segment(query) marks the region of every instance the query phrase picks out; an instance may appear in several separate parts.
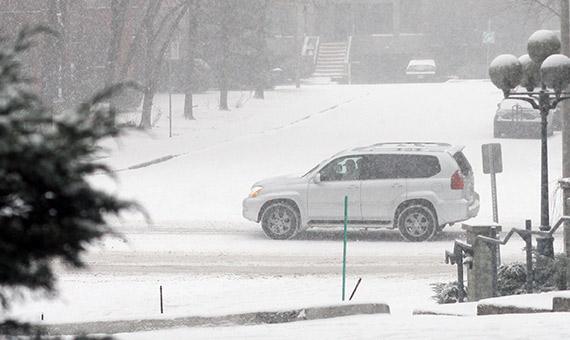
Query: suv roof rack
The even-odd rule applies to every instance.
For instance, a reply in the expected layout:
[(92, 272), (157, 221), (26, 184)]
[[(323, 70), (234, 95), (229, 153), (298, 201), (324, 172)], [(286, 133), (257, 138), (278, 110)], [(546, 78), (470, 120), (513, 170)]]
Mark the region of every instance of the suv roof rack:
[(368, 148), (388, 150), (403, 151), (403, 150), (410, 151), (430, 151), (435, 149), (440, 150), (448, 148), (453, 145), (447, 143), (429, 142), (388, 142), (386, 143), (377, 143), (370, 146)]

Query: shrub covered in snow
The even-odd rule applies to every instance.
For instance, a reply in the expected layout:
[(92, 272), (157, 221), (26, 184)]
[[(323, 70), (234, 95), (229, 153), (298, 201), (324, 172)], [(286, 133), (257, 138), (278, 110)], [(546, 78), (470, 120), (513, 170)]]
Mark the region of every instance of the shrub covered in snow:
[[(570, 258), (564, 254), (559, 254), (552, 258), (542, 256), (537, 260), (537, 255), (535, 254), (533, 265), (533, 290), (535, 293), (570, 289), (567, 274)], [(499, 296), (503, 296), (523, 294), (527, 294), (526, 285), (527, 276), (526, 273), (526, 264), (518, 262), (502, 264), (498, 269), (497, 278), (497, 288)], [(458, 285), (457, 281), (446, 283), (436, 283), (432, 284), (432, 288), (435, 294), (432, 298), (440, 304), (453, 303), (457, 302)]]

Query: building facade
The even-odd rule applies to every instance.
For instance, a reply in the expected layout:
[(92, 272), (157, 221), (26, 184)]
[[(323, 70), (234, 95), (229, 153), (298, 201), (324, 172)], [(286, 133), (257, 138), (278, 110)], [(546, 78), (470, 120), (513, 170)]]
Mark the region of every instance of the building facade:
[[(531, 33), (540, 28), (558, 29), (557, 18), (545, 13), (534, 12), (534, 8), (523, 6), (513, 6), (513, 1), (503, 0), (305, 0), (281, 1), (275, 0), (269, 14), (272, 19), (269, 29), (272, 49), (277, 54), (296, 53), (295, 40), (317, 37), (320, 45), (335, 42), (347, 44), (346, 70), (353, 82), (371, 83), (399, 81), (403, 80), (406, 66), (410, 59), (432, 59), (436, 61), (440, 77), (485, 78), (489, 59), (501, 53), (525, 54), (526, 40)], [(493, 41), (483, 40), (486, 33), (492, 33)]]

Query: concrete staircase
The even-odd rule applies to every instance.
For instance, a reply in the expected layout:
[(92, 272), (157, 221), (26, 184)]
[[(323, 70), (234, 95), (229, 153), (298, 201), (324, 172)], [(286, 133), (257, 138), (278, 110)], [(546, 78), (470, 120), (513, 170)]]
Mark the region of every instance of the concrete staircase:
[(334, 81), (346, 82), (348, 78), (347, 66), (345, 60), (347, 54), (348, 44), (345, 42), (335, 42), (331, 43), (321, 43), (319, 47), (315, 70), (312, 76), (314, 78), (323, 78), (327, 77)]

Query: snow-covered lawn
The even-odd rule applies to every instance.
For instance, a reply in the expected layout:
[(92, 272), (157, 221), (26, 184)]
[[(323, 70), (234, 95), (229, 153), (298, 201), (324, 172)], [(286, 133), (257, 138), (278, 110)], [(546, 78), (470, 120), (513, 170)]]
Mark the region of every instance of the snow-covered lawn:
[[(337, 304), (340, 299), (340, 270), (341, 242), (335, 235), (320, 241), (317, 232), (299, 240), (276, 242), (266, 238), (257, 224), (246, 221), (241, 217), (241, 203), (252, 183), (262, 178), (306, 171), (322, 160), (343, 149), (386, 141), (430, 141), (466, 145), (465, 152), (475, 169), (476, 189), (481, 195), (480, 215), (469, 223), (486, 223), (492, 220), (490, 178), (482, 173), (481, 144), (502, 143), (504, 173), (497, 175), (500, 221), (505, 232), (514, 227), (524, 227), (525, 218), (538, 224), (540, 213), (540, 140), (493, 139), (492, 120), (502, 94), (489, 81), (458, 81), (434, 84), (357, 85), (326, 85), (279, 88), (266, 92), (266, 100), (255, 100), (250, 92), (231, 92), (231, 111), (217, 111), (217, 92), (195, 95), (195, 121), (182, 119), (182, 95), (173, 95), (172, 137), (169, 137), (168, 95), (157, 96), (154, 112), (155, 127), (149, 132), (133, 131), (120, 139), (105, 141), (101, 158), (116, 170), (117, 181), (98, 175), (91, 179), (94, 185), (142, 203), (152, 218), (154, 224), (147, 226), (137, 214), (125, 215), (122, 221), (113, 221), (116, 230), (124, 234), (125, 240), (107, 239), (94, 246), (89, 257), (92, 270), (84, 272), (61, 271), (60, 297), (52, 301), (36, 300), (17, 305), (11, 314), (27, 321), (39, 321), (42, 313), (46, 323), (202, 316)], [(434, 305), (430, 283), (454, 280), (455, 267), (444, 264), (444, 250), (453, 248), (453, 236), (413, 245), (401, 241), (394, 232), (377, 233), (361, 237), (353, 231), (348, 250), (363, 274), (349, 273), (346, 290), (350, 292), (359, 276), (364, 279), (355, 297), (356, 302), (387, 302), (393, 311), (391, 315), (359, 316), (276, 325), (178, 329), (119, 335), (119, 339), (259, 338), (396, 339), (469, 338), (516, 339), (547, 336), (552, 339), (564, 339), (570, 332), (567, 313), (484, 317), (412, 316), (411, 312), (417, 307)], [(551, 185), (551, 220), (560, 216), (560, 200), (556, 182), (561, 175), (561, 135), (557, 133), (549, 139), (549, 170)], [(512, 241), (502, 251), (503, 259), (524, 260), (521, 239)], [(164, 286), (165, 313), (160, 315), (158, 309), (158, 286)], [(457, 225), (445, 230), (452, 235), (461, 235), (461, 227)], [(555, 244), (556, 250), (561, 252), (561, 236), (558, 232)], [(129, 169), (147, 163), (153, 165)]]

